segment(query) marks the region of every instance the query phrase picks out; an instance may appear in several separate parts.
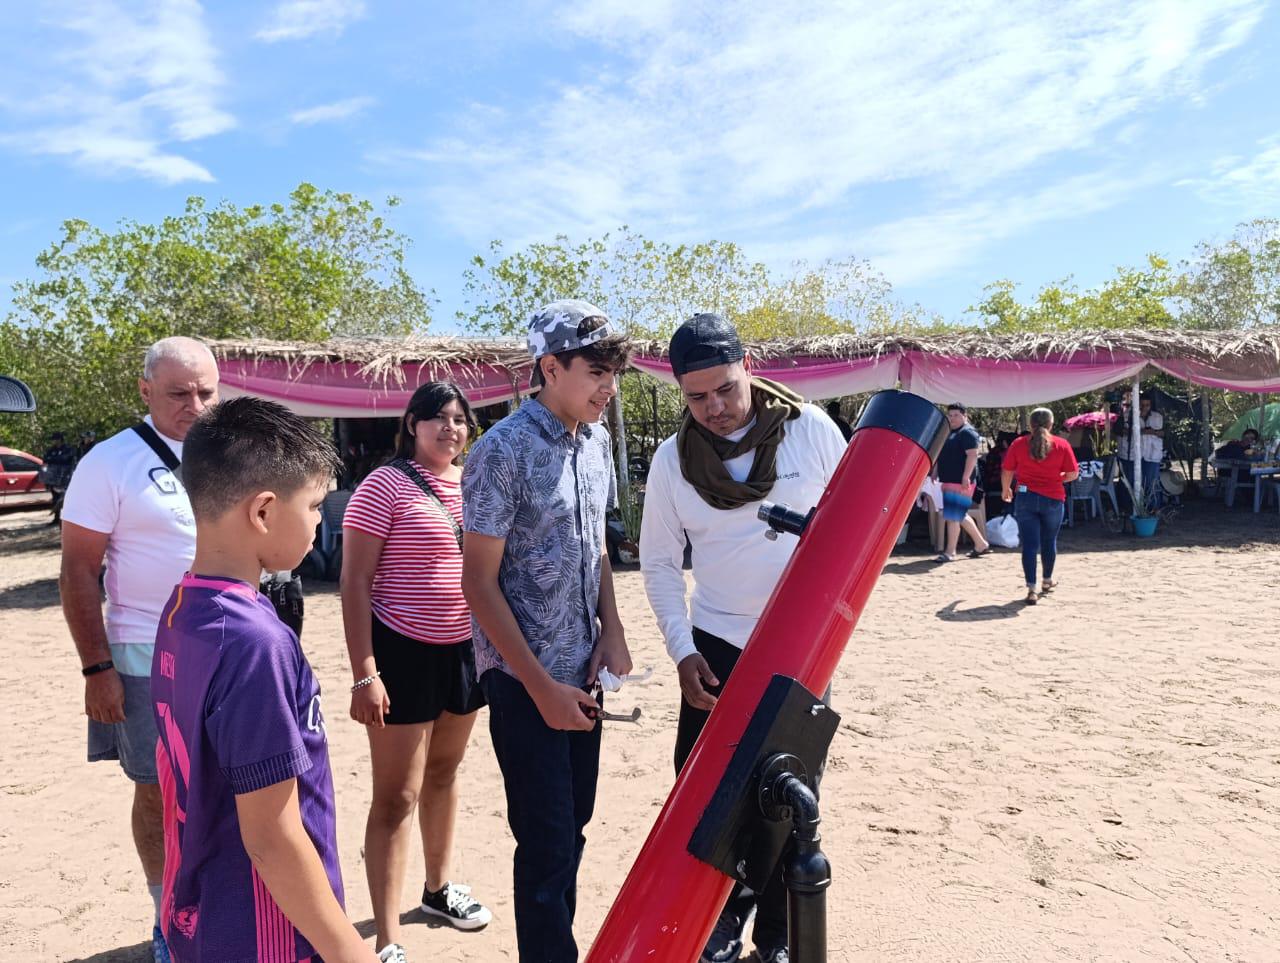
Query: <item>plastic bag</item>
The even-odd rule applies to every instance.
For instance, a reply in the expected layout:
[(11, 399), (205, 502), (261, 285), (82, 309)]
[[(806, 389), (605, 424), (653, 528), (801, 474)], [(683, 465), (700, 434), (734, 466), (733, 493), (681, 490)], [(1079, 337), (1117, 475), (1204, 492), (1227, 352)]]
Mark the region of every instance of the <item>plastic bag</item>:
[[(941, 483), (936, 479), (930, 476), (926, 476), (923, 482), (916, 503), (919, 507), (937, 512), (942, 511), (944, 498)], [(928, 502), (932, 502), (931, 510)]]
[(1017, 522), (1013, 516), (1007, 514), (987, 520), (986, 529), (986, 537), (991, 544), (1009, 548), (1016, 548), (1020, 545)]

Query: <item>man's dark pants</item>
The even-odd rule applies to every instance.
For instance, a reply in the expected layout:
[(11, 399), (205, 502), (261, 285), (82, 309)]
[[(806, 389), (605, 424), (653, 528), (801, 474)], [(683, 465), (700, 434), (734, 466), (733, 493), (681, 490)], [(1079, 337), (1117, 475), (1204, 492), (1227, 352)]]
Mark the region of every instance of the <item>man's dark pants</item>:
[(565, 732), (549, 728), (522, 684), (499, 669), (489, 669), (480, 680), (489, 705), (490, 735), (505, 784), (509, 824), (517, 844), (514, 861), (514, 908), (520, 963), (572, 963), (579, 958), (572, 930), (576, 906), (576, 879), (585, 841), (583, 830), (593, 814), (599, 766), (601, 725), (588, 732)]
[[(744, 920), (754, 903), (756, 911), (752, 937), (755, 945), (767, 949), (787, 944), (787, 896), (779, 867), (762, 894), (745, 893), (742, 884), (735, 885), (726, 907)], [(692, 631), (694, 643), (698, 651), (706, 660), (719, 686), (703, 685), (709, 692), (718, 697), (737, 663), (742, 650), (726, 641), (694, 626)], [(683, 767), (711, 713), (693, 707), (681, 699), (674, 759), (677, 776)]]

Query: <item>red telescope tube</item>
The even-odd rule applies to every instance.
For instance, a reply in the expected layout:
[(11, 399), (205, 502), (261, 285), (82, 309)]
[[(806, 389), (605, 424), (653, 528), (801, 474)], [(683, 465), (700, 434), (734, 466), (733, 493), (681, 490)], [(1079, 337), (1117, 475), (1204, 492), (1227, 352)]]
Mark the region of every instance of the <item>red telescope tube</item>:
[(813, 692), (824, 692), (947, 431), (945, 419), (935, 406), (915, 395), (889, 390), (872, 397), (845, 454), (817, 506), (697, 744), (686, 763), (618, 895), (588, 955), (586, 963), (682, 963), (698, 958), (735, 881), (687, 852), (690, 837), (723, 776), (734, 750), (773, 675), (791, 676)]

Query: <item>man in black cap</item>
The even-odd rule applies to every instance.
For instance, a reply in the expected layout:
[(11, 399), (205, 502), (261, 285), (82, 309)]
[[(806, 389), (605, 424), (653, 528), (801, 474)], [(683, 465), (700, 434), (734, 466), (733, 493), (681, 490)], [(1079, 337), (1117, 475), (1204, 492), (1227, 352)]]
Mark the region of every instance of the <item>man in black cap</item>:
[[(780, 384), (753, 376), (735, 328), (718, 314), (698, 314), (681, 325), (670, 341), (669, 360), (688, 407), (677, 434), (657, 447), (648, 476), (639, 551), (646, 592), (679, 675), (682, 694), (675, 754), (677, 773), (689, 755), (797, 543), (794, 537), (767, 540), (755, 513), (765, 497), (803, 512), (816, 504), (846, 450), (845, 439), (827, 415)], [(761, 894), (735, 889), (700, 959), (709, 963), (739, 960), (746, 918), (754, 904), (753, 961), (787, 963), (786, 893), (779, 874)], [(687, 606), (682, 565), (686, 535), (693, 548), (693, 590)]]

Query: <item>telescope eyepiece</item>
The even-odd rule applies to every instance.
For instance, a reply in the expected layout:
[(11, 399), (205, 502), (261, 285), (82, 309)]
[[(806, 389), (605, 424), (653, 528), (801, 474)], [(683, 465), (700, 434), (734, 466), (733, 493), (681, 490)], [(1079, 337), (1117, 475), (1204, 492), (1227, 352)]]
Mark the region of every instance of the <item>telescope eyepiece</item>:
[(758, 511), (758, 518), (769, 526), (769, 531), (765, 532), (766, 537), (776, 538), (777, 534), (784, 532), (800, 536), (803, 532), (813, 514), (813, 508), (807, 513), (800, 513), (783, 504), (776, 504), (766, 500), (762, 502)]

